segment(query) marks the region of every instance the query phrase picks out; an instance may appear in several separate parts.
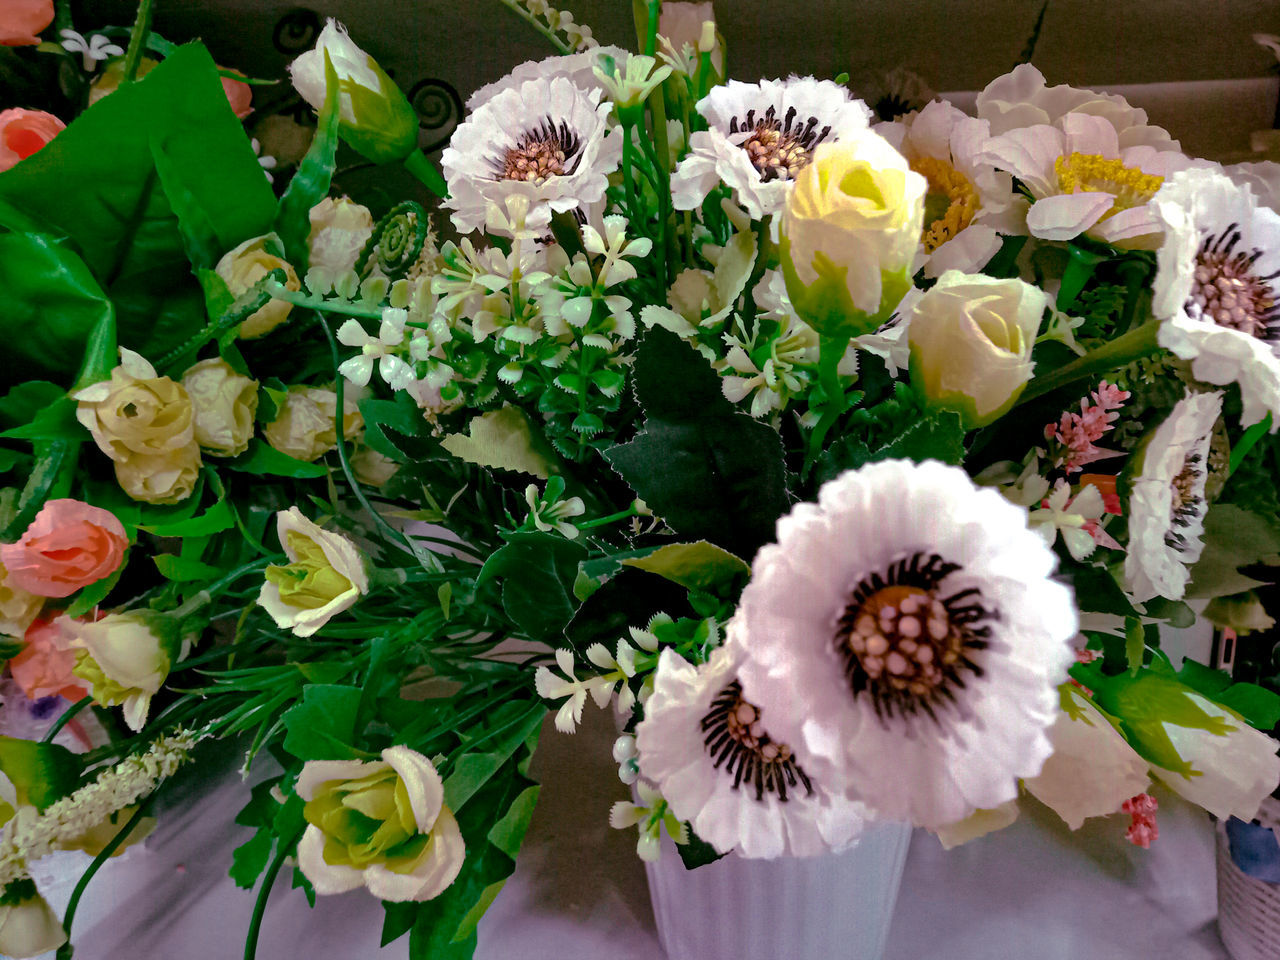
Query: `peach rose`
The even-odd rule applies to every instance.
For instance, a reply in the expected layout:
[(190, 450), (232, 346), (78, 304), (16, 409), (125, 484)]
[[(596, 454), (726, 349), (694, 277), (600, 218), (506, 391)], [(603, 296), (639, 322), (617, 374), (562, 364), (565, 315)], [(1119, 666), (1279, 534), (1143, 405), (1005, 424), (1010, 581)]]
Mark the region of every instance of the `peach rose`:
[(128, 541), (123, 525), (111, 512), (73, 499), (56, 499), (46, 502), (17, 543), (0, 545), (0, 559), (8, 573), (9, 582), (35, 595), (58, 598), (64, 597), (111, 574), (120, 566)]
[(22, 651), (10, 660), (10, 672), (27, 697), (32, 700), (59, 695), (72, 702), (78, 701), (90, 692), (73, 672), (76, 662), (75, 650), (61, 650), (57, 644), (62, 632), (49, 621), (38, 619), (32, 623), (25, 636), (26, 645)]
[[(0, 111), (0, 172), (6, 171), (42, 148), (65, 128), (65, 124), (52, 114), (41, 111), (14, 108)], [(0, 20), (3, 18), (3, 8), (0, 8)], [(0, 21), (0, 31), (4, 29)]]
[(40, 42), (39, 34), (51, 24), (55, 14), (53, 0), (3, 0), (0, 4), (0, 46), (14, 46), (35, 45)]
[(221, 82), (232, 109), (237, 118), (243, 120), (253, 111), (252, 100), (252, 90), (251, 85), (229, 77), (221, 76)]

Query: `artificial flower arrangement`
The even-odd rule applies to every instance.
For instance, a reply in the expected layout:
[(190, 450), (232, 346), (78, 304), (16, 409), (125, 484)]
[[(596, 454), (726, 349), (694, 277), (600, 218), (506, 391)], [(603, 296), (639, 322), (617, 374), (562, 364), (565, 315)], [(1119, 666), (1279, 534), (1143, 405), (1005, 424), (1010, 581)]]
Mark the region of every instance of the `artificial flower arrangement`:
[[(1160, 630), (1207, 616), (1240, 631), (1266, 620), (1251, 591), (1280, 552), (1275, 426), (1280, 422), (1280, 178), (1273, 164), (1227, 168), (1193, 158), (1120, 97), (1048, 84), (1029, 63), (990, 83), (971, 117), (941, 100), (881, 122), (837, 80), (728, 80), (710, 4), (635, 2), (639, 53), (595, 45), (589, 29), (543, 2), (504, 0), (560, 51), (474, 93), (437, 171), (417, 149), (413, 111), (383, 70), (332, 20), (289, 74), (316, 114), (314, 140), (292, 176), (271, 186), (238, 119), (244, 80), (218, 69), (200, 44), (176, 46), (150, 32), (147, 0), (133, 29), (79, 36), (50, 3), (33, 0), (0, 26), (5, 44), (33, 44), (58, 15), (63, 44), (42, 47), (81, 70), (83, 111), (71, 122), (0, 103), (0, 284), (7, 357), (0, 411), (0, 611), (11, 685), (3, 708), (57, 717), (39, 737), (0, 739), (0, 952), (22, 957), (67, 944), (82, 889), (105, 858), (144, 833), (152, 801), (205, 738), (238, 738), (246, 757), (273, 761), (238, 820), (256, 833), (235, 852), (234, 881), (259, 890), (245, 955), (281, 867), (313, 898), (362, 886), (386, 904), (383, 944), (408, 934), (412, 957), (470, 956), (482, 912), (511, 871), (539, 792), (527, 766), (549, 708), (558, 731), (573, 732), (589, 699), (621, 716), (615, 759), (636, 797), (610, 813), (650, 858), (668, 832), (691, 867), (721, 855), (800, 856), (847, 848), (874, 819), (909, 821), (955, 844), (1011, 822), (1029, 794), (1072, 825), (1124, 810), (1134, 843), (1155, 839), (1152, 778), (1216, 815), (1248, 821), (1280, 780), (1275, 692), (1161, 651)], [(441, 242), (424, 207), (408, 199), (379, 216), (330, 190), (340, 145), (377, 164), (403, 164), (437, 195), (459, 239)], [(38, 857), (71, 846), (96, 853), (63, 918), (54, 917), (27, 875)]]

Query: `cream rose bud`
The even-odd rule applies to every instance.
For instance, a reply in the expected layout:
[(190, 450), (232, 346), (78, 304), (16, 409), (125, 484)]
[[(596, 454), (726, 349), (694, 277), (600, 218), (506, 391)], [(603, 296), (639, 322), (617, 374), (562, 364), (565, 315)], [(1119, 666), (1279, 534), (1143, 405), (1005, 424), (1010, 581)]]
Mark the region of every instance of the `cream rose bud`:
[(356, 448), (350, 459), (351, 467), (356, 478), (360, 483), (374, 487), (382, 488), (398, 471), (401, 464), (361, 443)]
[(999, 279), (947, 270), (934, 286), (916, 300), (906, 327), (910, 353), (909, 369), (912, 385), (930, 406), (959, 412), (966, 430), (991, 423), (1010, 409), (1033, 374), (1031, 355), (1048, 297), (1041, 289), (1017, 279)]
[(289, 563), (283, 566), (274, 565), (267, 568), (258, 601), (278, 625), (301, 637), (311, 636), (334, 616), (351, 607), (370, 587), (362, 555), (353, 543), (341, 535), (326, 531), (307, 518), (295, 506), (277, 514), (277, 534)]
[(370, 210), (346, 197), (336, 198), (327, 197), (310, 209), (309, 268), (323, 270), (332, 277), (354, 269), (356, 260), (372, 233), (374, 224)]
[[(269, 445), (281, 452), (300, 460), (314, 461), (336, 447), (336, 431), (335, 426), (336, 392), (325, 388), (294, 385), (288, 387), (286, 398), (280, 403), (276, 418), (262, 430)], [(363, 419), (349, 388), (345, 393), (343, 426), (344, 438), (350, 439), (363, 427)]]
[[(285, 261), (267, 250), (267, 244), (277, 245), (280, 240), (273, 234), (268, 234), (245, 241), (224, 255), (215, 267), (216, 274), (226, 283), (231, 294), (237, 299), (276, 268), (283, 270), (286, 276), (285, 287), (292, 291), (300, 290), (300, 282), (293, 267)], [(264, 336), (287, 320), (293, 305), (287, 301), (272, 299), (241, 323), (238, 334), (243, 339), (255, 339)]]
[(167, 377), (158, 377), (151, 364), (135, 352), (120, 348), (121, 362), (113, 371), (109, 380), (91, 385), (71, 395), (78, 401), (77, 418), (89, 431), (100, 450), (114, 461), (117, 479), (123, 490), (133, 499), (153, 503), (175, 503), (191, 495), (199, 472), (200, 456), (195, 437), (194, 410), (184, 386)]
[(337, 894), (363, 886), (376, 897), (391, 902), (426, 901), (440, 895), (458, 876), (466, 854), (463, 839), (453, 813), (444, 803), (442, 779), (428, 758), (399, 744), (383, 750), (379, 761), (307, 761), (299, 776), (295, 792), (305, 801), (304, 816), (309, 824), (297, 848), (298, 866), (320, 895)]
[(25, 960), (58, 948), (67, 942), (67, 935), (59, 919), (28, 878), (9, 884), (0, 900), (0, 955), (18, 960)]
[(927, 183), (886, 140), (868, 129), (855, 137), (818, 145), (809, 164), (799, 172), (784, 209), (782, 221), (782, 264), (788, 294), (799, 316), (826, 336), (856, 336), (877, 330), (910, 288), (912, 268), (922, 232)]
[(241, 454), (246, 450), (252, 437), (258, 401), (258, 382), (238, 373), (222, 358), (211, 358), (196, 363), (183, 374), (182, 384), (191, 400), (194, 412), (194, 436), (200, 448), (213, 456), (232, 457)]
[(145, 723), (152, 696), (160, 690), (174, 660), (179, 656), (183, 645), (179, 623), (173, 618), (145, 609), (109, 614), (96, 621), (83, 621), (60, 616), (53, 623), (60, 633), (55, 645), (76, 651), (76, 663), (72, 672), (90, 685), (94, 701), (105, 706), (122, 705), (125, 722), (134, 731), (140, 730)]
[(344, 140), (366, 158), (376, 163), (402, 160), (417, 149), (419, 124), (417, 115), (402, 92), (374, 60), (352, 41), (343, 26), (329, 18), (319, 37), (315, 48), (295, 59), (289, 68), (292, 82), (301, 96), (317, 111), (322, 109), (326, 92), (326, 54), (336, 73), (339, 84), (340, 129)]

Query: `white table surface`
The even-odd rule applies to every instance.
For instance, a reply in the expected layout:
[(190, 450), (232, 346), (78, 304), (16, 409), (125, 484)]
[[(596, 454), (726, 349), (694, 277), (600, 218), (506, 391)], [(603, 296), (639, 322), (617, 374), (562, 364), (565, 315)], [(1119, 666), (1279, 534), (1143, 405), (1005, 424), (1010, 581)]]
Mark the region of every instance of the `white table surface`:
[[(931, 836), (918, 830), (912, 842), (884, 960), (1227, 960), (1217, 933), (1212, 828), (1205, 815), (1164, 794), (1159, 815), (1160, 839), (1146, 852), (1121, 840), (1126, 817), (1092, 822), (1074, 835), (1044, 808), (1032, 811), (1012, 827), (948, 852)], [(571, 738), (546, 725), (534, 770), (545, 787), (515, 873), (480, 925), (477, 960), (664, 960), (650, 906), (643, 867), (634, 855), (634, 831), (613, 831), (606, 823), (610, 804), (627, 796), (609, 755), (614, 730), (609, 717), (589, 706), (583, 727)], [(104, 867), (89, 888), (73, 930), (77, 960), (225, 960), (239, 957), (255, 894), (237, 889), (226, 876), (233, 848), (250, 834), (232, 822), (248, 793), (232, 772), (212, 791), (175, 793), (153, 838)], [(354, 960), (407, 958), (407, 939), (378, 951), (382, 909), (363, 890), (319, 899), (312, 911), (300, 891), (290, 889), (286, 869), (271, 896), (257, 955), (264, 960)], [(48, 889), (55, 906), (69, 894), (69, 885)]]

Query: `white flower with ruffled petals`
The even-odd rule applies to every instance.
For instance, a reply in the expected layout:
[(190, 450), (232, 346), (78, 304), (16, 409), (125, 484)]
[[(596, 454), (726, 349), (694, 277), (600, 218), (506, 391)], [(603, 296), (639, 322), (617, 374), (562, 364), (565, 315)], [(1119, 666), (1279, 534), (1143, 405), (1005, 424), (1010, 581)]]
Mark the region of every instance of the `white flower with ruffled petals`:
[(1175, 150), (1161, 150), (1149, 145), (1122, 147), (1114, 126), (1105, 118), (1072, 112), (1063, 117), (1058, 126), (1040, 125), (1015, 129), (989, 140), (981, 153), (984, 160), (1016, 176), (1031, 193), (1033, 201), (1025, 222), (1031, 235), (1047, 240), (1068, 241), (1083, 233), (1116, 246), (1149, 249), (1159, 246), (1162, 226), (1150, 202), (1167, 177), (1187, 167), (1205, 161), (1193, 161)]
[(905, 820), (930, 829), (958, 822), (979, 809), (994, 809), (1017, 795), (1017, 779), (1036, 775), (1052, 749), (1046, 732), (1058, 713), (1057, 685), (1065, 680), (1077, 618), (1069, 589), (1051, 579), (1057, 558), (1027, 523), (1026, 512), (991, 489), (979, 489), (960, 468), (890, 459), (847, 472), (821, 487), (817, 503), (801, 503), (778, 522), (778, 543), (760, 548), (736, 615), (745, 659), (739, 671), (745, 697), (763, 711), (771, 735), (801, 751), (813, 781), (865, 804), (876, 817)]
[(735, 672), (742, 652), (736, 645), (718, 648), (707, 663), (696, 668), (668, 647), (660, 656), (653, 693), (646, 704), (645, 718), (635, 730), (641, 775), (656, 782), (676, 817), (691, 823), (695, 834), (721, 852), (732, 850), (747, 858), (773, 858), (784, 855), (806, 856), (844, 848), (859, 837), (865, 818), (862, 807), (824, 788), (823, 782), (809, 774), (803, 754), (794, 747), (773, 737), (769, 711), (762, 711), (744, 698)]
[(753, 84), (731, 81), (715, 88), (697, 104), (697, 110), (707, 121), (710, 129), (690, 135), (690, 153), (681, 161), (671, 179), (674, 207), (681, 210), (696, 209), (720, 181), (727, 185), (753, 220), (782, 211), (796, 173), (808, 163), (818, 143), (835, 142), (867, 130), (871, 111), (861, 100), (852, 100), (846, 90), (832, 81), (793, 77), (787, 80), (766, 80)]
[(1137, 456), (1139, 467), (1131, 482), (1128, 516), (1129, 541), (1124, 570), (1127, 587), (1136, 600), (1145, 601), (1160, 596), (1177, 601), (1184, 595), (1189, 576), (1188, 567), (1198, 560), (1203, 549), (1203, 523), (1207, 510), (1205, 490), (1212, 433), (1222, 408), (1222, 393), (1186, 394), (1144, 443)]
[(499, 93), (478, 107), (454, 132), (440, 162), (451, 194), (445, 203), (459, 232), (470, 232), (483, 226), (491, 206), (502, 207), (507, 197), (522, 196), (530, 201), (526, 229), (539, 230), (549, 225), (552, 214), (584, 209), (604, 198), (609, 175), (617, 169), (621, 158), (621, 136), (609, 134), (608, 117), (614, 105), (601, 99), (601, 89), (583, 90), (564, 77), (533, 79)]
[(1238, 186), (1222, 174), (1205, 168), (1178, 173), (1156, 196), (1153, 205), (1163, 225), (1166, 241), (1158, 252), (1152, 306), (1155, 316), (1163, 320), (1158, 336), (1159, 344), (1183, 359), (1190, 359), (1192, 375), (1203, 382), (1221, 385), (1239, 382), (1242, 402), (1241, 424), (1248, 426), (1271, 412), (1273, 432), (1280, 423), (1280, 359), (1276, 345), (1280, 338), (1280, 215), (1257, 203), (1249, 186)]

